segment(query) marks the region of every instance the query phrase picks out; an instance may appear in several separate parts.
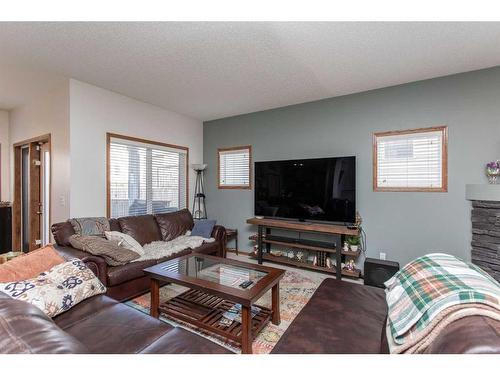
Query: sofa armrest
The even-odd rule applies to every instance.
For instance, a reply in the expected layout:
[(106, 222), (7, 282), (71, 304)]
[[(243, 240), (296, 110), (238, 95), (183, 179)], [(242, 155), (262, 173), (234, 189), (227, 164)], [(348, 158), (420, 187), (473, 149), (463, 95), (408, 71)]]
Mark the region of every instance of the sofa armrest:
[(225, 258), (226, 256), (226, 231), (225, 227), (219, 225), (215, 225), (212, 231), (211, 237), (215, 239), (220, 244), (221, 248), (221, 257)]
[(90, 255), (82, 259), (85, 264), (96, 276), (102, 283), (105, 287), (107, 284), (107, 275), (108, 269), (107, 271), (108, 265), (102, 257)]
[(68, 260), (74, 258), (83, 259), (91, 254), (88, 253), (70, 246), (66, 246), (54, 245), (55, 250), (63, 257)]
[(77, 258), (82, 260), (86, 264), (88, 268), (92, 270), (99, 280), (106, 286), (107, 284), (107, 269), (108, 265), (102, 257), (92, 255), (86, 252), (74, 248), (69, 246), (57, 246), (56, 244), (55, 248), (61, 256), (62, 255), (65, 259)]

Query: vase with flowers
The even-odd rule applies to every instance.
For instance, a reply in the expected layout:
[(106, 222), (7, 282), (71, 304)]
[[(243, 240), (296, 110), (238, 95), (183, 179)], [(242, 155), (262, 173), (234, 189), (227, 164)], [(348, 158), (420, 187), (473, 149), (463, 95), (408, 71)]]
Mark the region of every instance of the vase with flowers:
[(488, 178), (488, 182), (491, 184), (496, 184), (497, 179), (500, 174), (500, 162), (499, 160), (487, 163), (486, 168), (486, 174)]

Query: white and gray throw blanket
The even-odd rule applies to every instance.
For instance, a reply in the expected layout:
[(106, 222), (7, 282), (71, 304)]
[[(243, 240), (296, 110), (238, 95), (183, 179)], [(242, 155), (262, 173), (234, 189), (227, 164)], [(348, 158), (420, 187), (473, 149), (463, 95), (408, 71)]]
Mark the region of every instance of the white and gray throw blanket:
[(157, 241), (144, 245), (143, 247), (145, 254), (139, 258), (132, 261), (132, 262), (136, 262), (154, 259), (160, 259), (172, 255), (188, 248), (193, 249), (198, 247), (205, 243), (211, 243), (216, 240), (213, 238), (205, 238), (198, 236), (191, 236), (187, 234), (186, 235), (182, 235), (170, 241)]

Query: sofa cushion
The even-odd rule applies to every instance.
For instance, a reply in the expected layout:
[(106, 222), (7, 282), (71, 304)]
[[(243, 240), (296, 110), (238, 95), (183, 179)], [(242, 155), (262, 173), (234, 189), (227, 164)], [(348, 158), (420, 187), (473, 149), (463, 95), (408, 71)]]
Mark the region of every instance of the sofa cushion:
[(170, 241), (192, 229), (194, 224), (192, 216), (188, 209), (184, 209), (182, 210), (170, 213), (158, 214), (154, 215), (155, 218), (161, 231), (162, 241)]
[(57, 245), (64, 246), (71, 246), (69, 239), (70, 236), (75, 234), (73, 227), (69, 221), (65, 221), (67, 222), (63, 222), (52, 224), (51, 229), (52, 234)]
[(150, 242), (162, 240), (160, 230), (155, 219), (152, 215), (141, 215), (139, 216), (133, 216), (123, 217), (118, 219), (122, 232), (127, 234), (133, 237), (142, 246)]
[(217, 344), (196, 334), (190, 332), (182, 328), (177, 327), (169, 331), (158, 339), (142, 350), (141, 353), (146, 354), (231, 354), (232, 352)]
[(145, 276), (143, 269), (144, 269), (153, 265), (156, 264), (156, 260), (146, 260), (148, 261), (133, 262), (120, 266), (108, 268), (108, 276), (107, 285), (110, 286), (118, 285), (125, 282), (138, 278)]
[(64, 328), (67, 333), (71, 335), (86, 346), (91, 353), (113, 354), (114, 353), (137, 353), (141, 351), (164, 334), (172, 329), (172, 326), (121, 303), (116, 303), (100, 309), (75, 322), (75, 323)]
[[(382, 332), (387, 311), (384, 290), (377, 288), (329, 278), (323, 281), (310, 300), (294, 320), (273, 349), (271, 353), (292, 354), (331, 354), (354, 353), (361, 354), (380, 353)], [(333, 319), (325, 319), (325, 317), (337, 317)]]
[(114, 266), (126, 264), (133, 260), (137, 259), (141, 256), (136, 252), (123, 247), (119, 246), (118, 242), (107, 240), (107, 239), (95, 236), (84, 236), (77, 234), (70, 237), (70, 242), (73, 247), (84, 251), (90, 254), (103, 257), (107, 264)]
[(109, 219), (110, 231), (117, 231), (121, 232), (121, 228), (119, 222), (117, 218), (111, 218)]
[(88, 299), (83, 301), (73, 308), (53, 318), (53, 320), (61, 329), (65, 330), (71, 326), (77, 324), (81, 321), (86, 319), (90, 316), (95, 314), (102, 310), (106, 309), (113, 305), (117, 304), (119, 302), (103, 294), (101, 294)]
[(88, 353), (88, 349), (81, 343), (55, 325), (52, 320), (48, 317), (38, 308), (26, 302), (13, 299), (5, 294), (0, 293), (0, 353), (5, 354), (16, 353), (31, 354), (29, 353), (48, 354), (83, 353)]
[(159, 259), (154, 259), (129, 263), (121, 266), (112, 267), (108, 269), (108, 279), (107, 286), (114, 286), (138, 278), (145, 276), (143, 269), (147, 268), (151, 266), (171, 259), (177, 257), (191, 253), (191, 249), (186, 249), (170, 256)]
[(207, 254), (214, 255), (218, 255), (220, 256), (222, 254), (219, 254), (220, 250), (220, 245), (221, 244), (216, 241), (214, 242), (209, 243), (205, 242), (200, 246), (192, 250), (193, 252)]
[(5, 263), (0, 265), (0, 282), (18, 281), (32, 278), (39, 275), (41, 272), (46, 271), (59, 264), (65, 262), (65, 259), (54, 249), (52, 245), (48, 245), (24, 255), (21, 255)]
[(108, 219), (104, 217), (85, 217), (81, 218), (74, 218), (69, 220), (76, 234), (87, 236), (99, 236), (103, 237), (105, 231), (110, 231), (110, 225)]
[(68, 310), (80, 302), (97, 294), (105, 293), (106, 289), (103, 284), (99, 281), (91, 270), (79, 259), (72, 259), (74, 260), (57, 265), (51, 269), (42, 273), (35, 278), (19, 281), (4, 283), (0, 283), (0, 291), (15, 299), (22, 300), (30, 303), (37, 307), (50, 317), (53, 317), (63, 312)]

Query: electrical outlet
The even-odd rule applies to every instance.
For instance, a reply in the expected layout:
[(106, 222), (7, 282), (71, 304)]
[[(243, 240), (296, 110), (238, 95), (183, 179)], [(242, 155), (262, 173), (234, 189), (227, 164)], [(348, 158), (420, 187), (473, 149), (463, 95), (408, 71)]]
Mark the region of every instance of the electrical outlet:
[(380, 260), (386, 260), (386, 253), (384, 252), (380, 252), (379, 256)]

